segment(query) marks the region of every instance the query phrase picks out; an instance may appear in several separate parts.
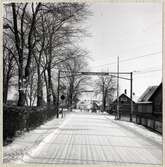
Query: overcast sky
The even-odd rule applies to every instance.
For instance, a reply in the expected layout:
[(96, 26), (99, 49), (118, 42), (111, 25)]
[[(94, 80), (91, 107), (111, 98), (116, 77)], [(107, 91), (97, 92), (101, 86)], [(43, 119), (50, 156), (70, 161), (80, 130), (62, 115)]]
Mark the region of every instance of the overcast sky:
[[(93, 15), (89, 17), (86, 23), (88, 28), (88, 32), (91, 33), (91, 37), (86, 38), (81, 45), (88, 50), (89, 54), (92, 59), (89, 63), (92, 71), (108, 71), (112, 72), (117, 70), (117, 56), (119, 56), (120, 62), (120, 72), (129, 72), (136, 71), (133, 75), (133, 92), (135, 92), (135, 96), (134, 99), (137, 99), (145, 90), (148, 86), (155, 85), (159, 85), (162, 79), (162, 74), (161, 70), (162, 66), (162, 5), (159, 3), (116, 3), (107, 3), (92, 3), (90, 6), (90, 10), (92, 11)], [(120, 80), (120, 93), (123, 93), (124, 89), (128, 89), (128, 96), (130, 87), (129, 81)]]

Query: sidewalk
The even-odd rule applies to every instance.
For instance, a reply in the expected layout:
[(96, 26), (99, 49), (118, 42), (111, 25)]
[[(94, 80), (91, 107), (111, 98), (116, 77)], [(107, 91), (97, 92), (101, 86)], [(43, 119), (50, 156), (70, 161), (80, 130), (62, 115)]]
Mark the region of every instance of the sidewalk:
[(54, 118), (49, 121), (48, 121), (43, 125), (42, 125), (35, 129), (31, 131), (27, 132), (20, 136), (15, 138), (15, 139), (12, 143), (8, 145), (3, 147), (3, 163), (10, 163), (19, 159), (27, 152), (29, 152), (33, 147), (33, 149), (37, 147), (42, 141), (42, 140), (50, 134), (62, 124), (62, 123), (68, 115), (68, 114), (63, 118), (58, 117), (60, 118), (58, 119)]
[(156, 144), (161, 147), (162, 147), (162, 135), (155, 132), (151, 131), (145, 127), (141, 125), (135, 124), (137, 123), (122, 121), (118, 120), (118, 121), (113, 119), (115, 119), (115, 116), (109, 115), (107, 115), (106, 118), (109, 119), (116, 124), (122, 127), (123, 127), (129, 131), (141, 137), (147, 138), (147, 139), (155, 144)]

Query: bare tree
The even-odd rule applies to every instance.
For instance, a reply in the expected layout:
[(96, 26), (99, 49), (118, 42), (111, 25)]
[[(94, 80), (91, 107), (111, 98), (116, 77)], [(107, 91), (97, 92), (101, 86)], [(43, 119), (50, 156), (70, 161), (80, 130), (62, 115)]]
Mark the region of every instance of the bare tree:
[[(26, 12), (28, 5), (28, 3), (15, 5), (17, 4), (13, 3), (10, 5), (12, 6), (13, 22), (13, 28), (15, 39), (15, 45), (19, 59), (18, 69), (19, 73), (19, 95), (18, 106), (24, 106), (26, 97), (24, 89), (25, 85), (29, 80), (30, 73), (30, 69), (32, 57), (32, 51), (35, 45), (35, 41), (33, 41), (33, 34), (35, 27), (36, 23), (37, 15), (40, 9), (41, 3), (37, 3), (35, 6), (34, 3), (30, 4), (32, 14), (31, 12), (30, 19), (29, 17), (29, 12)], [(26, 30), (24, 25), (28, 19), (30, 20), (28, 23), (28, 32), (25, 33)], [(27, 55), (26, 64), (24, 60), (24, 55), (27, 54)], [(25, 51), (25, 45), (27, 45), (26, 48), (26, 54)], [(27, 43), (26, 41), (27, 38)], [(24, 65), (25, 63), (25, 67)]]
[(115, 86), (116, 80), (112, 77), (114, 76), (101, 76), (96, 80), (95, 91), (96, 89), (95, 93), (96, 95), (100, 94), (102, 97), (102, 111), (105, 111), (106, 107), (108, 101), (112, 101), (113, 99), (116, 88)]
[(79, 50), (74, 50), (72, 53), (75, 57), (71, 59), (64, 64), (64, 68), (67, 72), (64, 76), (66, 75), (64, 83), (67, 88), (67, 103), (68, 107), (72, 107), (73, 105), (75, 106), (78, 101), (78, 99), (81, 94), (81, 92), (85, 90), (86, 89), (85, 85), (87, 84), (87, 81), (89, 81), (89, 77), (81, 75), (78, 73), (84, 70), (87, 71), (87, 66), (88, 68), (87, 62), (86, 62), (84, 57), (86, 56), (87, 52), (83, 52), (82, 50), (78, 49)]
[[(32, 75), (36, 74), (37, 78), (37, 94), (37, 106), (42, 105), (43, 99), (43, 87), (46, 86), (47, 90), (47, 103), (50, 104), (51, 102), (51, 96), (53, 96), (53, 100), (55, 104), (56, 98), (56, 94), (53, 88), (52, 75), (52, 70), (58, 66), (61, 63), (69, 60), (71, 57), (65, 54), (63, 54), (70, 46), (74, 44), (75, 40), (79, 38), (84, 32), (78, 24), (88, 16), (87, 4), (83, 3), (18, 3), (11, 3), (6, 6), (10, 12), (10, 16), (4, 17), (6, 23), (3, 28), (8, 28), (13, 37), (12, 42), (15, 53), (14, 54), (14, 59), (17, 65), (18, 71), (18, 90), (19, 94), (18, 105), (22, 107), (25, 103), (29, 103), (27, 98), (30, 98), (30, 105), (32, 105), (32, 98), (33, 92), (29, 93), (28, 88), (32, 91), (32, 87), (36, 84)], [(36, 66), (35, 70), (32, 69)], [(12, 52), (9, 54), (12, 55)]]
[(3, 103), (6, 103), (7, 101), (8, 92), (10, 80), (16, 75), (16, 62), (14, 60), (14, 54), (12, 50), (15, 50), (11, 47), (10, 49), (7, 45), (6, 42), (4, 42), (3, 47)]
[[(82, 31), (81, 29), (76, 27), (76, 25), (86, 17), (88, 13), (87, 10), (85, 3), (59, 3), (54, 5), (52, 4), (47, 4), (45, 5), (49, 12), (49, 15), (45, 17), (50, 20), (47, 21), (47, 28), (48, 32), (47, 39), (47, 49), (45, 50), (46, 60), (47, 65), (46, 66), (47, 75), (47, 79), (45, 78), (47, 82), (47, 103), (50, 104), (51, 102), (51, 96), (53, 95), (54, 103), (56, 97), (53, 89), (52, 74), (52, 68), (58, 65), (58, 64), (61, 60), (61, 59), (65, 61), (65, 54), (63, 54), (63, 49), (68, 49), (67, 47), (68, 43), (70, 46), (73, 42), (73, 38), (76, 38)], [(69, 60), (68, 56), (67, 59)]]
[[(10, 84), (11, 79), (16, 76), (17, 70), (17, 61), (16, 50), (14, 44), (14, 37), (12, 31), (11, 33), (11, 28), (8, 24), (8, 20), (5, 19), (3, 23), (4, 30), (3, 31), (3, 103), (6, 103), (7, 101), (8, 91)], [(4, 18), (7, 18), (5, 17), (11, 14), (5, 7), (4, 14)]]

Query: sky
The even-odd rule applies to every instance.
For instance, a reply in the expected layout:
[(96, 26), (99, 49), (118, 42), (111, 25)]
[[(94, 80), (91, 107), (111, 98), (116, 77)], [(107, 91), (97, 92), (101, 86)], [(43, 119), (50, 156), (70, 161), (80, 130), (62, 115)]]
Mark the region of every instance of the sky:
[[(120, 72), (133, 72), (133, 92), (136, 94), (132, 97), (136, 101), (139, 97), (145, 90), (149, 86), (155, 85), (159, 85), (162, 80), (162, 12), (162, 7), (161, 3), (116, 3), (101, 2), (97, 3), (91, 3), (89, 9), (93, 13), (88, 18), (85, 23), (87, 29), (90, 36), (85, 38), (82, 43), (82, 47), (88, 50), (90, 58), (89, 62), (90, 70), (93, 71), (102, 71), (117, 72), (117, 58), (119, 55), (119, 68)], [(130, 95), (129, 91), (130, 89), (130, 81), (120, 79), (119, 82), (120, 90), (120, 94), (124, 92), (124, 89), (127, 89), (127, 94)], [(122, 77), (130, 77), (126, 75)]]
[[(133, 72), (133, 92), (136, 94), (132, 97), (136, 101), (142, 94), (148, 86), (159, 85), (162, 80), (162, 13), (162, 3), (123, 3), (97, 2), (89, 4), (89, 9), (92, 14), (87, 18), (83, 24), (87, 31), (90, 35), (84, 38), (81, 42), (81, 47), (85, 49), (89, 52), (90, 59), (88, 59), (89, 63), (90, 71), (102, 71), (117, 72), (117, 57), (119, 56), (120, 61), (119, 66), (120, 72)], [(127, 90), (127, 95), (130, 96), (130, 81), (120, 79), (119, 82), (120, 90), (120, 94), (122, 94), (126, 88)], [(93, 94), (87, 93), (89, 94), (84, 95), (84, 99), (88, 98), (90, 99), (95, 98)], [(126, 75), (122, 77), (130, 77)]]

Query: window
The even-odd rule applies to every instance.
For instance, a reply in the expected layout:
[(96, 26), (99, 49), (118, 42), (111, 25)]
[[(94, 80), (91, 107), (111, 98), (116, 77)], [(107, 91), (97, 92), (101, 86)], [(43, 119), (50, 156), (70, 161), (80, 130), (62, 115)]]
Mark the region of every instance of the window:
[(120, 100), (122, 102), (127, 102), (127, 98), (125, 97), (121, 97)]

